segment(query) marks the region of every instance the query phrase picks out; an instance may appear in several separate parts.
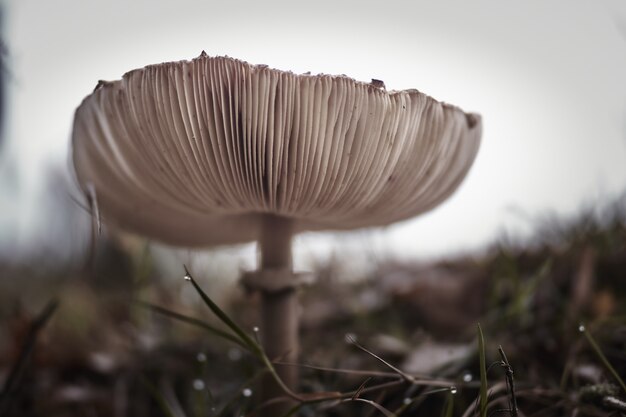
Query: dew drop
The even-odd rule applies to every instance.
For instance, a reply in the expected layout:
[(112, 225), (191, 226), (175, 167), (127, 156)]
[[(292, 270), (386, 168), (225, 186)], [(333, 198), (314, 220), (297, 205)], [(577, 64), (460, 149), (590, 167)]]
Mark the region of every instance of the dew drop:
[(471, 382), (473, 377), (471, 373), (468, 372), (463, 375), (463, 381), (466, 382)]
[(200, 379), (194, 379), (192, 384), (194, 389), (198, 391), (200, 391), (204, 389), (205, 387), (205, 382)]
[(586, 329), (585, 325), (581, 323), (578, 328), (578, 331), (582, 333), (586, 331)]
[(207, 358), (205, 354), (201, 352), (199, 353), (198, 353), (196, 357), (197, 361), (202, 363), (205, 362), (206, 362)]
[(411, 398), (407, 397), (405, 397), (403, 401), (403, 402), (405, 405), (409, 405), (412, 401)]
[(457, 394), (457, 388), (453, 386), (451, 387), (450, 388), (450, 393), (453, 395)]
[(253, 329), (254, 332), (257, 333), (261, 330), (259, 328), (258, 326), (254, 326)]
[(242, 390), (242, 395), (245, 397), (251, 397), (253, 393), (253, 392), (250, 388), (246, 388)]
[(184, 278), (185, 281), (191, 281), (192, 278), (191, 277), (189, 274), (185, 274), (183, 278)]

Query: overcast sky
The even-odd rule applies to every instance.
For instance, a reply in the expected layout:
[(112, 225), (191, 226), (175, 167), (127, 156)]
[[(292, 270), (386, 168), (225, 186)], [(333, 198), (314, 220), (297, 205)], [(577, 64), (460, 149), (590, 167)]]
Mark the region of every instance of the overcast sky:
[[(626, 5), (625, 1), (430, 1), (344, 2), (338, 1), (280, 2), (124, 0), (18, 0), (5, 2), (6, 14), (3, 30), (10, 50), (10, 92), (5, 147), (0, 163), (0, 242), (22, 245), (45, 237), (46, 218), (39, 199), (45, 165), (67, 166), (68, 143), (74, 108), (91, 92), (99, 79), (116, 80), (126, 71), (149, 64), (195, 57), (204, 49), (209, 55), (226, 55), (295, 72), (345, 74), (365, 82), (373, 78), (384, 80), (388, 89), (416, 88), (434, 97), (482, 114), (484, 123), (483, 145), (473, 168), (459, 191), (437, 210), (418, 218), (365, 236), (381, 250), (410, 254), (432, 255), (475, 248), (505, 230), (526, 230), (528, 225), (521, 212), (533, 216), (548, 212), (573, 213), (582, 203), (612, 196), (626, 189)], [(328, 241), (305, 238), (300, 245), (319, 246)]]

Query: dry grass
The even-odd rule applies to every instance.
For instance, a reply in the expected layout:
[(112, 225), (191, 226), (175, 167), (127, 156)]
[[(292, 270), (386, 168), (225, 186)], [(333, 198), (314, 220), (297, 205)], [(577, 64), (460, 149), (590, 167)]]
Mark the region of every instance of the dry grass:
[[(319, 269), (320, 283), (303, 294), (302, 363), (272, 366), (302, 366), (302, 386), (293, 394), (300, 403), (298, 412), (305, 416), (443, 415), (481, 415), (480, 392), (488, 390), (488, 401), (482, 403), (483, 415), (555, 416), (559, 415), (618, 416), (626, 414), (626, 393), (621, 379), (626, 373), (626, 211), (621, 201), (602, 211), (587, 210), (575, 219), (543, 221), (534, 241), (524, 245), (497, 244), (484, 256), (451, 260), (433, 265), (382, 264), (361, 282), (342, 285), (331, 264)], [(195, 306), (182, 305), (173, 295), (179, 288), (149, 282), (157, 271), (135, 266), (123, 252), (109, 250), (95, 276), (65, 270), (39, 280), (40, 285), (19, 285), (2, 292), (0, 336), (0, 416), (218, 416), (259, 415), (255, 381), (270, 365), (255, 348), (254, 334), (256, 299), (239, 294), (226, 307), (228, 315), (220, 317), (204, 307), (200, 296)], [(202, 321), (185, 320), (134, 303), (137, 298)], [(4, 266), (3, 276), (30, 282), (30, 269)], [(61, 303), (54, 315), (38, 314), (44, 304), (55, 296)], [(485, 339), (484, 350), (478, 348), (475, 323), (481, 323)], [(487, 384), (481, 382), (480, 351), (485, 354)], [(346, 344), (346, 333), (357, 339)], [(580, 322), (586, 323), (585, 332), (578, 331)], [(226, 339), (215, 328), (230, 334)]]

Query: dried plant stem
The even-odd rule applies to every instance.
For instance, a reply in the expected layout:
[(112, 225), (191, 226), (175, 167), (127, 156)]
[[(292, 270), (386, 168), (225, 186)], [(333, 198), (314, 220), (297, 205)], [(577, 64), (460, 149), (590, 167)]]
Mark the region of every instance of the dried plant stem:
[(502, 347), (502, 346), (497, 347), (501, 357), (501, 365), (504, 369), (508, 388), (510, 395), (509, 405), (511, 417), (516, 417), (519, 415), (516, 394), (515, 389), (514, 372)]
[[(297, 361), (299, 348), (298, 339), (297, 295), (295, 289), (290, 288), (279, 292), (262, 292), (261, 331), (262, 342), (265, 353), (270, 360), (280, 359), (290, 362)], [(291, 241), (293, 231), (292, 220), (268, 214), (264, 220), (259, 241), (260, 263), (260, 270), (279, 270), (292, 269)], [(297, 390), (298, 378), (298, 367), (279, 366), (275, 369), (283, 383), (292, 390)], [(262, 383), (262, 400), (267, 400), (283, 395), (283, 390), (270, 375)], [(282, 415), (296, 404), (288, 402), (275, 405), (276, 409), (268, 410), (268, 415)]]

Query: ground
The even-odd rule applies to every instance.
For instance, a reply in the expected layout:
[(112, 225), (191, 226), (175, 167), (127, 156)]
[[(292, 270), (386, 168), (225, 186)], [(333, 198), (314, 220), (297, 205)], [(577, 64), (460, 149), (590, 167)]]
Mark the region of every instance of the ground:
[[(485, 354), (489, 415), (517, 415), (511, 410), (514, 399), (520, 415), (626, 416), (626, 300), (626, 211), (620, 202), (601, 212), (588, 210), (567, 221), (551, 219), (538, 226), (535, 239), (520, 243), (500, 242), (478, 255), (425, 264), (382, 261), (358, 282), (343, 283), (335, 263), (319, 266), (317, 284), (301, 291), (301, 393), (345, 392), (344, 401), (321, 396), (298, 409), (302, 416), (451, 415), (476, 415), (480, 414), (481, 352)], [(162, 280), (162, 273), (110, 242), (101, 246), (96, 269), (70, 269), (49, 274), (34, 273), (32, 266), (2, 265), (4, 280), (19, 283), (2, 290), (0, 310), (0, 416), (226, 416), (255, 415), (259, 412), (258, 381), (265, 368), (254, 354), (200, 326), (171, 317), (171, 311), (197, 318), (221, 329), (228, 329), (193, 291), (196, 303), (182, 303), (176, 295), (187, 282)], [(233, 288), (229, 297), (217, 297), (219, 306), (244, 330), (255, 337), (255, 324), (258, 298)], [(484, 336), (484, 348), (479, 348), (478, 322)], [(138, 302), (146, 300), (164, 311)]]

